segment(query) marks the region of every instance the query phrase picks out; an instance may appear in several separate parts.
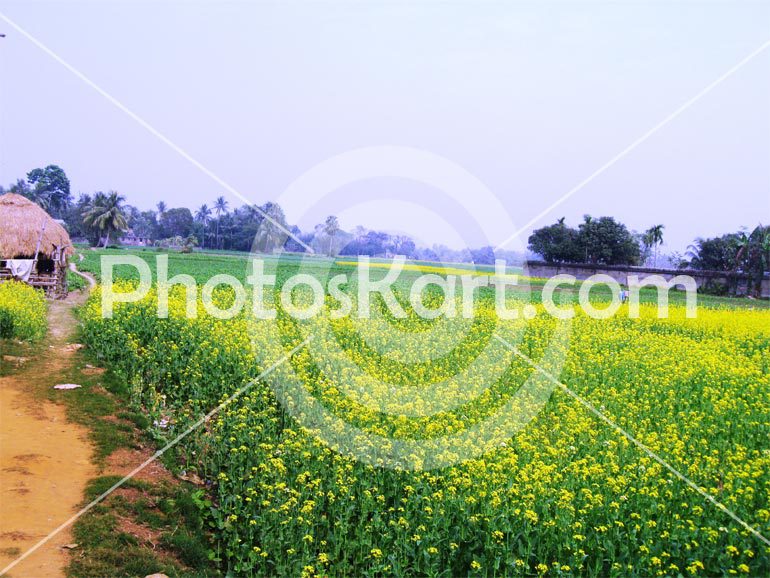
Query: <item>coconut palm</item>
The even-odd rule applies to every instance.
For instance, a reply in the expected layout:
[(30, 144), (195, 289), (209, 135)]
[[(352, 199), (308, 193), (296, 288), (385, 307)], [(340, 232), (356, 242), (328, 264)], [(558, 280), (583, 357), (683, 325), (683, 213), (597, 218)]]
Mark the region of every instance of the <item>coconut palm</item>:
[(219, 231), (221, 216), (224, 212), (226, 215), (228, 207), (228, 202), (223, 196), (219, 196), (216, 200), (214, 204), (214, 210), (217, 216), (216, 229), (216, 233), (215, 242), (216, 248), (219, 248)]
[(206, 228), (210, 222), (212, 213), (211, 209), (206, 204), (202, 204), (198, 209), (195, 214), (195, 220), (203, 226), (203, 233), (202, 237), (203, 241), (201, 245), (202, 248), (205, 248)]
[(100, 233), (104, 235), (104, 247), (106, 248), (109, 244), (111, 233), (118, 231), (125, 231), (128, 227), (127, 221), (123, 211), (122, 204), (126, 199), (115, 191), (111, 191), (107, 194), (101, 193), (96, 193), (90, 205), (83, 214), (84, 223), (89, 226), (96, 228)]
[(284, 213), (281, 207), (277, 203), (269, 202), (264, 207), (264, 214), (265, 218), (261, 221), (256, 235), (255, 242), (257, 249), (267, 253), (271, 253), (285, 242), (286, 236), (287, 225)]
[[(593, 217), (589, 214), (583, 214), (584, 223), (579, 227), (589, 227), (594, 221)], [(589, 242), (585, 242), (585, 262), (589, 262), (589, 246), (592, 244)]]
[(661, 224), (650, 227), (644, 234), (642, 239), (647, 248), (653, 248), (654, 252), (653, 265), (655, 268), (657, 265), (658, 248), (663, 242), (663, 231), (665, 226)]

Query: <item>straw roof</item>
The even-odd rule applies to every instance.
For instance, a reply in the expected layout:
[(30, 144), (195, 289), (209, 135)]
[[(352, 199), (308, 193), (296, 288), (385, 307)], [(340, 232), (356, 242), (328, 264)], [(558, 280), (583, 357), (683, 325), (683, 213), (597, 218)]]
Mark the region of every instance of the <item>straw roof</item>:
[(45, 229), (40, 245), (40, 254), (51, 257), (56, 247), (65, 247), (66, 255), (72, 255), (74, 251), (70, 238), (65, 229), (39, 206), (25, 197), (11, 193), (0, 195), (0, 259), (8, 259), (21, 256), (30, 257), (34, 256), (43, 223), (45, 222)]

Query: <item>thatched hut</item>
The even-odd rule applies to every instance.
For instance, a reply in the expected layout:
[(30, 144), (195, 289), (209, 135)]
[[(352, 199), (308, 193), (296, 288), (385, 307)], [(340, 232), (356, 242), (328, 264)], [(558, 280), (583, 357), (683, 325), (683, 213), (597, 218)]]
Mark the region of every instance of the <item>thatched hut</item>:
[(39, 206), (25, 197), (15, 194), (9, 193), (0, 196), (0, 283), (10, 279), (18, 279), (45, 290), (46, 295), (52, 298), (64, 298), (67, 294), (66, 274), (68, 259), (74, 252), (70, 238), (65, 229)]

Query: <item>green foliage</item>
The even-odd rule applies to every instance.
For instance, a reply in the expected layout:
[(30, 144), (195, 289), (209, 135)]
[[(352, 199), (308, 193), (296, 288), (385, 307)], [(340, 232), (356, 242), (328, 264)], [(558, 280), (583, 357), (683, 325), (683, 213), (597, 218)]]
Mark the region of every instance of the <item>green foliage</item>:
[(736, 293), (738, 289), (738, 274), (747, 277), (747, 289), (750, 294), (760, 295), (762, 281), (770, 271), (770, 226), (764, 226), (760, 224), (748, 234), (742, 231), (708, 239), (697, 239), (695, 244), (691, 245), (688, 252), (690, 259), (689, 266), (695, 269), (728, 272), (733, 274), (733, 283), (727, 287), (727, 292)]
[(44, 168), (35, 168), (27, 174), (27, 179), (32, 187), (30, 197), (44, 208), (55, 218), (62, 218), (71, 202), (70, 191), (70, 182), (63, 169), (56, 165), (49, 165)]
[(736, 245), (739, 238), (737, 234), (731, 233), (719, 237), (704, 239), (697, 239), (695, 243), (689, 247), (689, 253), (690, 258), (689, 267), (700, 270), (719, 271), (723, 272), (732, 270), (734, 268), (737, 251)]
[(585, 259), (585, 253), (582, 249), (578, 240), (579, 234), (576, 229), (566, 226), (561, 220), (555, 224), (535, 230), (529, 238), (529, 249), (543, 258), (546, 262), (580, 262)]
[(78, 291), (83, 289), (88, 285), (85, 279), (76, 273), (68, 269), (66, 272), (67, 280), (67, 284), (70, 291)]
[(586, 215), (584, 222), (579, 225), (578, 229), (569, 228), (561, 218), (556, 224), (536, 230), (529, 238), (529, 249), (543, 257), (547, 262), (579, 262), (609, 265), (638, 265), (641, 257), (641, 249), (638, 241), (623, 224), (616, 221), (611, 217), (601, 217), (596, 219)]
[(159, 235), (163, 238), (180, 237), (185, 238), (192, 234), (194, 226), (194, 220), (191, 211), (186, 208), (173, 208), (165, 211), (159, 218)]
[(10, 310), (0, 307), (0, 339), (9, 339), (14, 337), (14, 317)]
[(91, 203), (83, 214), (83, 220), (84, 224), (97, 230), (104, 238), (104, 247), (108, 246), (110, 242), (110, 238), (113, 233), (127, 230), (128, 224), (122, 206), (125, 199), (114, 190), (106, 194), (99, 192), (94, 197)]

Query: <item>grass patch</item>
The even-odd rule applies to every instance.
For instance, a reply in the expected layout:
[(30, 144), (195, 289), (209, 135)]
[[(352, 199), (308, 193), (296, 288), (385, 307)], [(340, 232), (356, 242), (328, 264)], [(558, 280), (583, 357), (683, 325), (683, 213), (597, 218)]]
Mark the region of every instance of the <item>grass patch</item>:
[[(15, 340), (4, 339), (0, 339), (0, 377), (14, 373), (23, 368), (25, 364), (31, 362), (31, 359), (38, 353), (40, 349), (39, 345), (33, 345)], [(18, 358), (26, 358), (28, 361), (21, 362)]]
[[(194, 485), (167, 480), (151, 481), (130, 479), (73, 524), (73, 536), (79, 547), (73, 551), (66, 574), (72, 578), (144, 576), (155, 573), (163, 573), (171, 577), (217, 576), (217, 569), (210, 561), (208, 536), (198, 507), (193, 497)], [(73, 368), (65, 378), (84, 387), (64, 392), (50, 390), (50, 395), (58, 401), (66, 404), (69, 419), (87, 426), (94, 444), (96, 465), (104, 466), (109, 455), (117, 449), (138, 447), (142, 440), (149, 441), (144, 430), (151, 424), (145, 415), (129, 407), (127, 385), (110, 371), (98, 374), (83, 373), (91, 359), (87, 352), (77, 352)], [(118, 475), (106, 475), (90, 480), (84, 495), (84, 504), (89, 503), (106, 492), (123, 478)]]
[[(172, 577), (213, 576), (217, 574), (209, 559), (209, 549), (199, 511), (192, 496), (192, 487), (185, 484), (153, 483), (133, 479), (127, 481), (113, 494), (77, 521), (73, 529), (73, 536), (79, 547), (73, 554), (66, 575), (75, 578), (84, 578), (108, 576), (143, 576), (160, 572)], [(104, 476), (92, 480), (87, 487), (85, 501), (89, 501), (101, 495), (120, 480), (120, 476)], [(138, 537), (125, 529), (138, 527), (145, 530)]]
[(143, 414), (138, 412), (130, 411), (122, 411), (117, 414), (117, 417), (121, 419), (126, 420), (134, 424), (138, 428), (143, 430), (149, 427), (151, 423), (149, 419)]
[(115, 415), (127, 400), (127, 387), (111, 372), (95, 375), (88, 375), (83, 372), (89, 360), (85, 354), (77, 351), (72, 369), (61, 376), (62, 382), (81, 384), (81, 388), (62, 392), (57, 390), (49, 389), (47, 394), (51, 400), (65, 405), (68, 419), (88, 427), (90, 431), (90, 438), (95, 447), (94, 459), (98, 465), (103, 465), (106, 458), (117, 449), (125, 447), (135, 447), (138, 440), (131, 422), (125, 424), (108, 419)]
[(85, 279), (79, 275), (68, 269), (66, 273), (67, 279), (67, 284), (70, 291), (78, 291), (83, 289), (88, 285)]

